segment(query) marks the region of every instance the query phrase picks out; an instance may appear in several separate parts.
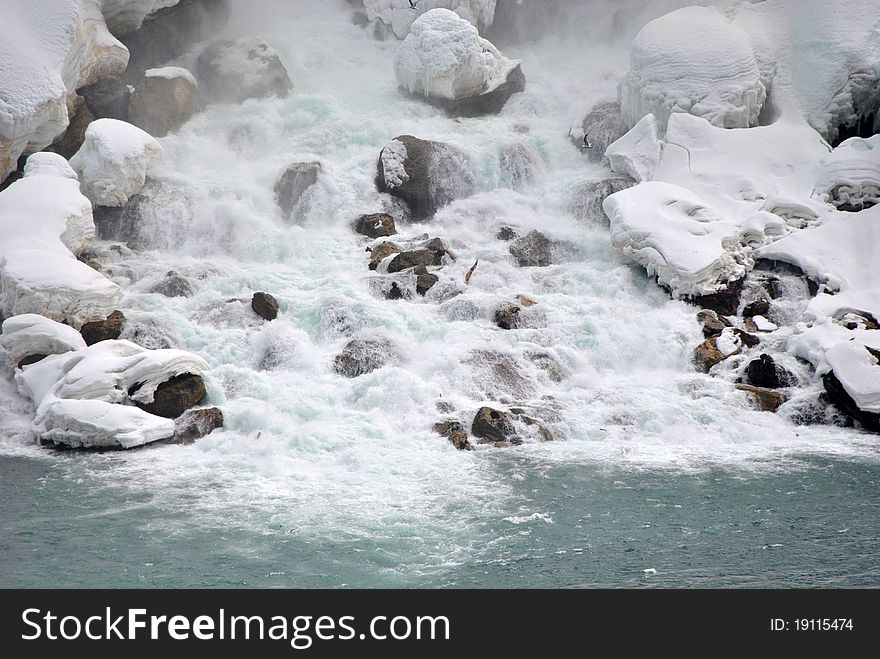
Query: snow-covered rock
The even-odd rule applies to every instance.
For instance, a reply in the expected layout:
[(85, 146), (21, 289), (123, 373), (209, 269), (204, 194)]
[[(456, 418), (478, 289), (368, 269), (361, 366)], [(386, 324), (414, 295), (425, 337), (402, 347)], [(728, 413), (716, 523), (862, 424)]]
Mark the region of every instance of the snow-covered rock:
[(140, 28), (145, 18), (158, 10), (178, 4), (179, 0), (103, 0), (103, 6), (102, 11), (108, 27), (114, 35), (123, 36)]
[(660, 161), (662, 145), (658, 137), (658, 128), (656, 120), (653, 114), (648, 114), (636, 123), (634, 127), (622, 137), (607, 147), (605, 154), (614, 172), (628, 177), (638, 182), (652, 180)]
[(0, 293), (3, 297), (4, 312), (8, 316), (30, 313), (40, 314), (52, 319), (66, 322), (76, 328), (89, 321), (104, 318), (116, 309), (120, 293), (118, 286), (96, 271), (77, 260), (75, 256), (92, 240), (95, 231), (91, 203), (80, 191), (80, 185), (62, 157), (55, 154), (42, 153), (29, 157), (24, 177), (0, 193)]
[[(159, 386), (182, 374), (202, 375), (208, 368), (204, 360), (190, 353), (177, 350), (159, 350), (151, 351), (125, 340), (107, 340), (91, 346), (50, 356), (17, 372), (15, 377), (20, 391), (32, 399), (36, 407), (35, 432), (41, 440), (76, 447), (103, 448), (130, 448), (173, 436), (174, 421), (156, 416), (134, 406), (138, 404), (150, 404)], [(8, 326), (4, 324), (4, 340), (15, 346), (20, 341), (31, 341), (34, 332), (24, 329), (5, 335)], [(48, 328), (43, 324), (44, 332), (62, 336), (63, 326)]]
[(498, 112), (510, 96), (524, 88), (525, 81), (518, 60), (507, 59), (488, 41), (482, 38), (474, 25), (449, 9), (434, 9), (419, 17), (412, 25), (410, 34), (404, 40), (395, 56), (394, 69), (398, 81), (407, 92), (435, 102), (453, 113), (471, 116)]
[(0, 335), (0, 346), (5, 356), (6, 363), (11, 367), (15, 367), (24, 359), (31, 356), (60, 354), (85, 348), (86, 344), (80, 333), (73, 328), (35, 314), (22, 314), (8, 319), (2, 323), (2, 335)]
[(162, 137), (179, 128), (190, 118), (202, 109), (203, 103), (197, 82), (191, 72), (186, 69), (178, 67), (165, 67), (157, 69), (148, 69), (141, 80), (137, 82), (129, 104), (129, 121), (154, 137)]
[(70, 164), (80, 177), (82, 192), (96, 206), (116, 207), (124, 204), (143, 187), (149, 166), (162, 157), (162, 149), (157, 140), (136, 126), (114, 119), (100, 119), (93, 122), (86, 131), (86, 138), (82, 148), (70, 159)]
[(629, 72), (619, 88), (623, 118), (631, 127), (647, 114), (654, 114), (662, 133), (670, 116), (673, 112), (686, 112), (706, 119), (714, 125), (727, 129), (755, 126), (767, 95), (749, 35), (713, 8), (687, 7), (652, 21), (639, 32), (632, 44)]
[(840, 210), (858, 211), (880, 203), (880, 133), (868, 139), (855, 137), (843, 142), (821, 162), (816, 183), (816, 194), (827, 195), (830, 202)]
[(129, 60), (128, 50), (108, 32), (100, 11), (99, 0), (4, 0), (0, 25), (0, 110), (0, 181), (15, 169), (17, 159), (24, 153), (38, 151), (47, 146), (66, 129), (69, 121), (67, 98), (78, 88), (91, 84), (104, 77), (121, 75)]
[(832, 372), (861, 411), (874, 414), (880, 414), (880, 361), (876, 355), (868, 351), (863, 344), (853, 341), (849, 341), (837, 344), (826, 353), (826, 359)]
[(496, 5), (496, 0), (421, 0), (414, 9), (410, 4), (409, 0), (364, 0), (364, 7), (368, 21), (379, 21), (389, 26), (395, 35), (401, 39), (405, 38), (410, 31), (412, 25), (421, 15), (434, 9), (441, 8), (453, 11), (476, 27), (481, 31), (485, 30), (493, 21)]

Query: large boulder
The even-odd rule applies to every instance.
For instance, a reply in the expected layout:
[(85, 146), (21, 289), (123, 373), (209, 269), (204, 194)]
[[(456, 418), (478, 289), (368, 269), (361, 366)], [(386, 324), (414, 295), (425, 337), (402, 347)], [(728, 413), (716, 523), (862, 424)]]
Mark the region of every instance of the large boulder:
[(3, 355), (8, 366), (13, 367), (32, 363), (49, 355), (61, 354), (86, 348), (86, 344), (81, 335), (73, 328), (35, 314), (23, 314), (6, 319), (2, 324), (2, 335), (0, 335), (0, 351)]
[(509, 253), (517, 260), (519, 267), (547, 267), (552, 263), (553, 255), (553, 242), (538, 230), (534, 230), (523, 236), (514, 240), (509, 247)]
[(179, 128), (203, 107), (203, 103), (196, 79), (188, 70), (178, 67), (166, 67), (146, 70), (143, 78), (137, 83), (129, 103), (129, 122), (156, 137), (163, 137)]
[(403, 89), (410, 94), (442, 108), (450, 115), (471, 117), (499, 113), (511, 95), (525, 89), (525, 79), (519, 61), (506, 58), (488, 41), (480, 37), (476, 27), (453, 11), (439, 8), (427, 12), (413, 22), (410, 33), (399, 48), (394, 61), (395, 74)]
[(871, 349), (852, 341), (837, 344), (826, 353), (826, 358), (831, 370), (823, 378), (824, 387), (832, 403), (847, 415), (860, 423), (866, 428), (875, 432), (880, 432), (880, 350)]
[(778, 365), (774, 359), (768, 354), (761, 354), (759, 358), (751, 361), (746, 367), (745, 376), (747, 383), (753, 386), (768, 389), (775, 389), (790, 386), (795, 383), (794, 376), (786, 369)]
[(144, 186), (148, 168), (162, 156), (162, 148), (154, 138), (136, 126), (115, 119), (99, 119), (89, 125), (82, 148), (71, 158), (70, 165), (78, 173), (83, 194), (90, 199), (95, 206), (121, 206)]
[(293, 88), (293, 84), (278, 52), (259, 37), (243, 37), (232, 41), (225, 41), (213, 44), (204, 50), (197, 60), (196, 72), (206, 98), (211, 102), (240, 103), (251, 98), (287, 97)]
[(376, 184), (380, 192), (386, 192), (405, 201), (409, 207), (414, 219), (425, 219), (434, 215), (439, 209), (456, 199), (470, 196), (475, 190), (474, 178), (466, 155), (458, 148), (445, 143), (425, 140), (404, 134), (396, 138), (382, 149), (379, 160)]
[(275, 200), (286, 218), (291, 219), (307, 192), (317, 181), (322, 169), (321, 163), (316, 161), (294, 163), (288, 166), (277, 182), (274, 189)]

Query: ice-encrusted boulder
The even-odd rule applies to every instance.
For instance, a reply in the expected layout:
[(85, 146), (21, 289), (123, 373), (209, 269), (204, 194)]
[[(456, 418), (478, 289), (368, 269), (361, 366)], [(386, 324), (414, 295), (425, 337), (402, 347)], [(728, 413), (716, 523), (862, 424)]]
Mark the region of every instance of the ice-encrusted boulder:
[(756, 125), (766, 97), (766, 91), (749, 35), (713, 8), (687, 7), (652, 21), (639, 32), (632, 44), (629, 72), (620, 85), (621, 110), (626, 123), (632, 127), (647, 114), (655, 114), (662, 133), (671, 113), (686, 112), (706, 119), (714, 125), (725, 128), (742, 128)]
[(196, 72), (206, 98), (213, 102), (240, 103), (250, 98), (287, 97), (293, 88), (293, 83), (277, 51), (259, 37), (250, 36), (212, 44), (201, 53), (196, 64)]
[(140, 28), (145, 18), (161, 9), (177, 5), (180, 0), (103, 0), (102, 11), (108, 27), (114, 35), (121, 36), (135, 31)]
[(466, 154), (456, 147), (445, 143), (425, 140), (407, 135), (397, 137), (382, 149), (379, 157), (376, 184), (380, 192), (386, 192), (405, 201), (415, 219), (423, 219), (434, 215), (438, 209), (457, 199), (471, 195), (475, 188), (474, 179)]
[[(108, 340), (77, 350), (49, 356), (16, 372), (16, 382), (21, 392), (32, 399), (36, 408), (35, 431), (40, 440), (75, 447), (104, 448), (128, 448), (171, 437), (174, 432), (174, 420), (149, 413), (138, 407), (153, 404), (156, 393), (168, 382), (185, 375), (200, 377), (207, 371), (208, 365), (198, 356), (179, 350), (148, 350), (124, 340)], [(13, 332), (5, 340), (15, 345), (19, 332)], [(60, 334), (62, 325), (54, 329)]]
[(204, 106), (196, 79), (189, 70), (179, 67), (164, 67), (156, 69), (148, 69), (141, 80), (137, 83), (129, 102), (129, 122), (155, 137), (163, 137), (179, 128)]
[(2, 335), (0, 335), (0, 348), (4, 354), (8, 366), (15, 367), (27, 358), (60, 354), (85, 348), (86, 344), (81, 334), (72, 327), (58, 323), (42, 316), (34, 314), (22, 314), (8, 319), (2, 323)]
[(843, 142), (828, 155), (820, 164), (816, 185), (816, 194), (827, 195), (830, 202), (840, 210), (859, 211), (880, 203), (880, 133), (868, 139), (854, 137)]
[(127, 49), (108, 32), (101, 13), (99, 0), (4, 0), (0, 22), (0, 148), (0, 182), (14, 169), (21, 154), (35, 152), (51, 144), (68, 126), (68, 97), (77, 89), (108, 76), (118, 76), (125, 70), (129, 57)]
[(448, 113), (459, 116), (475, 116), (498, 113), (511, 95), (524, 89), (525, 80), (519, 61), (506, 58), (488, 41), (480, 36), (477, 28), (454, 12), (446, 9), (434, 9), (420, 16), (412, 25), (410, 33), (403, 42), (395, 55), (394, 69), (397, 80), (407, 92), (445, 109)]
[(452, 11), (475, 26), (481, 31), (485, 30), (493, 21), (496, 5), (496, 0), (422, 0), (413, 8), (408, 0), (363, 0), (367, 20), (373, 22), (379, 22), (390, 27), (395, 36), (401, 39), (405, 38), (410, 31), (415, 20), (425, 13), (438, 8), (443, 8)]
[(116, 309), (120, 293), (119, 286), (75, 258), (91, 240), (95, 231), (90, 201), (80, 192), (80, 186), (73, 171), (62, 157), (52, 153), (39, 153), (28, 158), (25, 176), (0, 193), (0, 293), (3, 297), (3, 307), (7, 316), (35, 313), (79, 328), (83, 323), (104, 318)]
[(114, 119), (100, 119), (93, 122), (86, 131), (86, 138), (82, 148), (70, 159), (70, 164), (80, 177), (82, 192), (96, 206), (116, 207), (124, 205), (130, 197), (140, 191), (144, 184), (148, 168), (162, 156), (162, 149), (156, 139), (136, 126)]

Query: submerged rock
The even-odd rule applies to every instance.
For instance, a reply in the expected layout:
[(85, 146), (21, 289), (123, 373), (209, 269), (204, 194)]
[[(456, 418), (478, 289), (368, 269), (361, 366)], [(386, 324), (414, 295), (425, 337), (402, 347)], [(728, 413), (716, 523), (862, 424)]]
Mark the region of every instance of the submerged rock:
[(538, 231), (533, 230), (525, 236), (515, 239), (508, 250), (515, 259), (520, 267), (546, 267), (550, 265), (552, 260), (552, 243), (545, 235)]
[(384, 242), (379, 245), (370, 251), (370, 259), (369, 270), (376, 270), (380, 262), (393, 255), (401, 253), (401, 249), (396, 244), (389, 242)]
[(502, 329), (507, 330), (519, 329), (520, 319), (520, 306), (510, 303), (505, 303), (495, 311), (494, 318), (495, 324)]
[(446, 438), (459, 450), (474, 450), (470, 442), (464, 425), (457, 421), (446, 421), (444, 422), (439, 422), (434, 425), (434, 430), (441, 436)]
[(605, 152), (608, 147), (627, 133), (630, 127), (623, 120), (620, 103), (616, 102), (599, 103), (586, 115), (578, 128), (571, 131), (571, 137), (576, 147), (592, 162), (602, 162), (605, 158)]
[(210, 45), (198, 58), (196, 66), (197, 76), (203, 88), (203, 92), (209, 101), (225, 103), (239, 103), (252, 98), (260, 99), (275, 96), (283, 98), (288, 96), (293, 88), (293, 84), (279, 54), (262, 39), (255, 37), (243, 37), (232, 41), (224, 41)]
[(609, 226), (609, 220), (603, 208), (604, 201), (611, 195), (634, 186), (637, 182), (626, 176), (614, 176), (609, 178), (595, 181), (588, 181), (574, 187), (570, 204), (571, 213), (577, 219), (592, 224), (603, 226)]
[(258, 292), (253, 295), (251, 302), (251, 306), (255, 313), (266, 320), (271, 321), (277, 318), (279, 306), (275, 297), (270, 294), (263, 292)]

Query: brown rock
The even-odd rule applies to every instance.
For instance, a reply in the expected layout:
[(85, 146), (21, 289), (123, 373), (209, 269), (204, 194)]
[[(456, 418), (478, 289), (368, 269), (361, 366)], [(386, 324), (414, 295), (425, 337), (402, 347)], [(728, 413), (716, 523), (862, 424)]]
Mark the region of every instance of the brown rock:
[(181, 444), (188, 444), (208, 435), (215, 430), (224, 427), (224, 417), (222, 411), (216, 407), (188, 411), (178, 418), (175, 423), (175, 433), (168, 443)]
[[(206, 390), (203, 379), (199, 376), (192, 374), (183, 374), (173, 378), (159, 386), (155, 392), (153, 402), (148, 404), (137, 403), (138, 407), (149, 413), (166, 418), (177, 418), (187, 410), (196, 405), (206, 396)], [(137, 386), (128, 393), (133, 394)]]
[(742, 384), (738, 384), (736, 388), (752, 395), (759, 410), (767, 412), (777, 412), (787, 399), (785, 395), (778, 391)]
[(697, 314), (697, 320), (703, 324), (703, 331), (704, 337), (708, 338), (720, 335), (726, 327), (730, 327), (730, 323), (723, 317), (710, 310), (703, 310)]
[(54, 141), (52, 145), (45, 149), (69, 159), (79, 150), (85, 139), (85, 133), (88, 126), (95, 118), (82, 96), (75, 94), (75, 99), (72, 106), (68, 108), (70, 122), (66, 131)]
[(519, 317), (520, 307), (514, 304), (506, 303), (497, 309), (494, 316), (494, 321), (497, 326), (505, 330), (509, 330), (518, 329), (520, 320)]
[(101, 341), (118, 339), (124, 330), (126, 321), (124, 314), (117, 309), (104, 320), (100, 321), (89, 322), (83, 325), (80, 332), (84, 339), (86, 344), (90, 346)]
[(394, 218), (386, 212), (360, 216), (355, 224), (355, 231), (360, 234), (372, 238), (388, 237), (397, 233)]
[(456, 421), (446, 421), (444, 422), (439, 422), (434, 425), (434, 429), (437, 433), (446, 438), (459, 450), (474, 450), (470, 442), (464, 426), (460, 423)]
[(534, 230), (526, 235), (513, 241), (509, 249), (510, 254), (515, 258), (520, 267), (546, 267), (550, 265), (552, 261), (552, 243), (545, 235), (538, 231)]
[(194, 115), (203, 109), (203, 101), (198, 87), (190, 78), (179, 76), (173, 77), (143, 76), (135, 85), (135, 90), (129, 100), (129, 122), (156, 137), (163, 137), (178, 129)]
[(399, 253), (391, 262), (388, 267), (388, 273), (396, 273), (411, 268), (422, 266), (438, 266), (442, 264), (442, 259), (441, 254), (436, 251), (427, 249), (416, 250)]
[(495, 443), (512, 441), (514, 437), (513, 419), (509, 413), (483, 406), (477, 413), (472, 424), (471, 433), (480, 440), (480, 443)]
[(437, 275), (426, 272), (422, 272), (417, 274), (417, 283), (416, 288), (417, 294), (424, 296), (432, 287), (438, 283), (439, 279)]
[(372, 249), (369, 267), (370, 270), (376, 270), (380, 262), (386, 258), (395, 254), (400, 254), (401, 250), (397, 245), (391, 242), (383, 242), (382, 244)]
[(700, 371), (704, 373), (708, 373), (712, 367), (724, 360), (724, 356), (718, 349), (716, 343), (716, 337), (710, 337), (695, 349), (693, 358), (695, 364)]
[(287, 218), (291, 217), (306, 193), (317, 181), (322, 169), (320, 162), (313, 161), (309, 162), (300, 162), (289, 165), (276, 184), (274, 191), (276, 202)]

